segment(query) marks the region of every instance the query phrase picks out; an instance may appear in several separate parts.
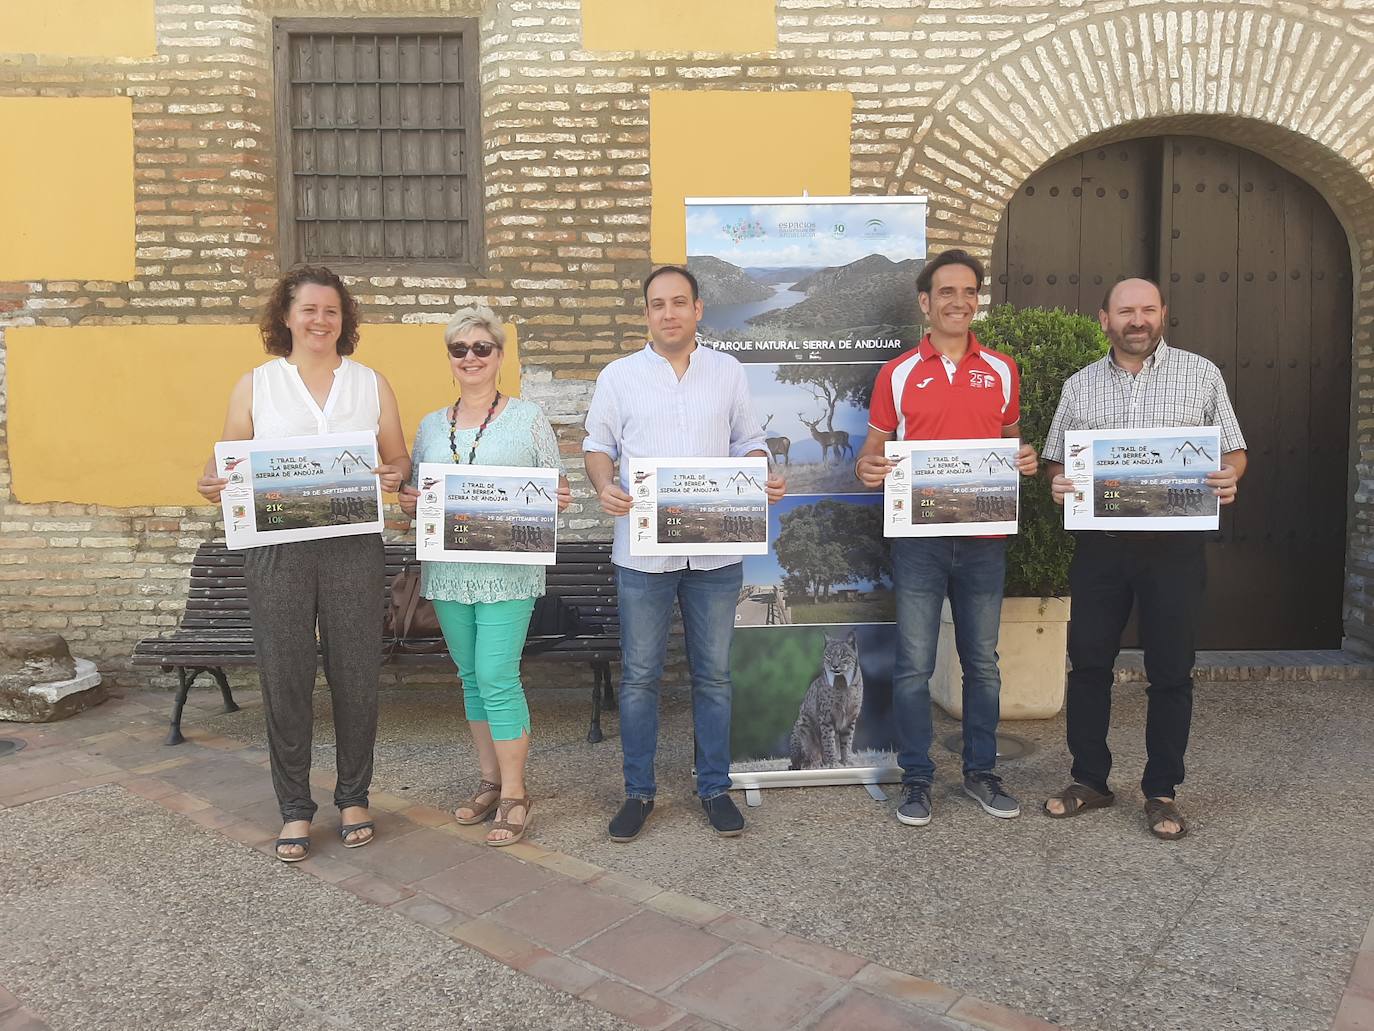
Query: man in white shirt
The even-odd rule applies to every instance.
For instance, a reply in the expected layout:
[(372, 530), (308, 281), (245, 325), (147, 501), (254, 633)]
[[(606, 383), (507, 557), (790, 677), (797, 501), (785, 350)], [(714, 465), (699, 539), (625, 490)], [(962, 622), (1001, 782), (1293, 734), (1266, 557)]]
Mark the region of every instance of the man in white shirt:
[[(769, 456), (741, 365), (735, 358), (698, 344), (695, 331), (704, 312), (696, 280), (684, 267), (662, 266), (646, 277), (644, 290), (650, 341), (639, 351), (609, 363), (600, 373), (585, 424), (584, 456), (587, 474), (604, 512), (616, 518), (612, 558), (616, 568), (621, 624), (622, 670), (620, 709), (626, 800), (608, 827), (612, 841), (629, 841), (638, 836), (654, 806), (659, 690), (674, 599), (680, 604), (691, 676), (698, 794), (711, 827), (722, 836), (739, 835), (745, 819), (729, 796), (731, 685), (728, 659), (742, 577), (741, 556), (647, 557), (630, 555), (628, 461), (632, 458)], [(785, 490), (784, 478), (773, 472), (765, 484), (770, 503), (780, 500)]]

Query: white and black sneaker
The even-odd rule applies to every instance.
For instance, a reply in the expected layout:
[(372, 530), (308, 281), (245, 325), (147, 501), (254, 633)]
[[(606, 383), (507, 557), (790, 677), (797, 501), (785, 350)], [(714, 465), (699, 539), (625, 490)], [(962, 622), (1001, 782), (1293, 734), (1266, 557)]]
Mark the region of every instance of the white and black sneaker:
[(980, 771), (967, 774), (964, 778), (963, 785), (964, 792), (980, 804), (983, 809), (992, 816), (1003, 819), (1011, 819), (1020, 815), (1019, 801), (1004, 788), (1001, 778), (991, 772)]
[(899, 822), (911, 826), (925, 826), (931, 821), (930, 785), (919, 782), (906, 786), (905, 801), (898, 807), (896, 815)]

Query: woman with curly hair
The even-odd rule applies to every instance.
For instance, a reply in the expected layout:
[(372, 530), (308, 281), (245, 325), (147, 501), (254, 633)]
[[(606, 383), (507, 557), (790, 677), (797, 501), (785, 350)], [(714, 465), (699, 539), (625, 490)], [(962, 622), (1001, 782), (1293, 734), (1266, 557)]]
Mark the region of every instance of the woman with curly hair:
[[(309, 827), (316, 809), (309, 783), (317, 638), (331, 695), (336, 737), (337, 781), (333, 800), (340, 811), (340, 835), (346, 848), (370, 843), (375, 829), (367, 811), (376, 731), (384, 586), (384, 547), (379, 534), (367, 534), (253, 547), (245, 551), (245, 578), (266, 716), (272, 778), (283, 821), (275, 852), (282, 862), (300, 862), (310, 851)], [(323, 266), (301, 266), (278, 280), (263, 310), (259, 328), (267, 353), (276, 357), (242, 377), (232, 390), (221, 440), (288, 437), (355, 431), (376, 432), (380, 464), (374, 469), (384, 490), (394, 494), (411, 469), (393, 389), (381, 375), (351, 359), (359, 338), (357, 305), (338, 276)], [(212, 455), (196, 488), (207, 501), (217, 503), (227, 480), (218, 477)]]

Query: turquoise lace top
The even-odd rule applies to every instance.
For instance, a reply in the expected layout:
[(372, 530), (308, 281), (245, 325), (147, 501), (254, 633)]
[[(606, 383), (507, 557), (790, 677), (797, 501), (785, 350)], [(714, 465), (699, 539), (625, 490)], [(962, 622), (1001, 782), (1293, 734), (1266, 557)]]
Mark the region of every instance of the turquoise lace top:
[[(430, 599), (467, 603), (494, 602), (542, 596), (545, 592), (545, 567), (539, 566), (487, 563), (422, 562), (421, 594)], [(564, 469), (553, 429), (537, 404), (518, 398), (510, 398), (499, 414), (490, 422), (477, 448), (476, 464)], [(448, 407), (428, 414), (419, 425), (411, 457), (414, 463), (411, 485), (416, 485), (420, 462), (450, 462)], [(455, 435), (457, 450), (464, 465), (478, 429), (458, 429)]]

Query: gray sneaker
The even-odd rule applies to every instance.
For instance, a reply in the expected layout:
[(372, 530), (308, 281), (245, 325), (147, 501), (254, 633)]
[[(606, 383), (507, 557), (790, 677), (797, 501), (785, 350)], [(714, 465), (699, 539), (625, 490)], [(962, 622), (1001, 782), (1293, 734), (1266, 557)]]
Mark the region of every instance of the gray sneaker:
[(975, 772), (966, 775), (963, 782), (963, 791), (979, 803), (986, 812), (995, 817), (1006, 819), (1014, 818), (1020, 815), (1019, 801), (1004, 788), (1001, 778), (990, 772)]
[(925, 826), (931, 821), (930, 786), (920, 782), (906, 786), (906, 800), (898, 807), (896, 815), (900, 823), (912, 826)]

